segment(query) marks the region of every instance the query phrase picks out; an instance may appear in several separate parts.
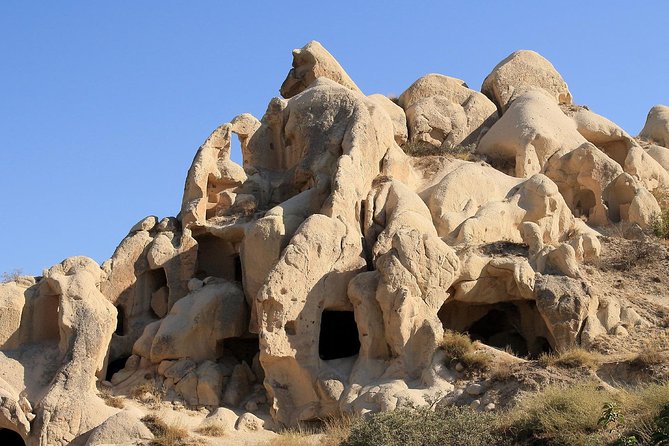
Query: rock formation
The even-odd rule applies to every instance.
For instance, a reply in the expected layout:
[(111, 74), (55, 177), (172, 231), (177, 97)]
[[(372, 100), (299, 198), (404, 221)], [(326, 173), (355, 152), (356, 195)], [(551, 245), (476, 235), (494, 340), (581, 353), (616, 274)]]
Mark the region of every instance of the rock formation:
[[(617, 223), (648, 230), (661, 210), (653, 193), (669, 188), (669, 127), (666, 106), (653, 107), (639, 141), (589, 109), (574, 105), (565, 81), (549, 62), (534, 52), (518, 51), (500, 63), (485, 80), (481, 94), (455, 78), (432, 73), (415, 81), (395, 102), (382, 95), (364, 95), (339, 64), (317, 41), (293, 51), (293, 64), (277, 98), (271, 99), (262, 120), (245, 113), (218, 127), (200, 147), (187, 174), (181, 209), (177, 217), (147, 217), (135, 225), (103, 266), (83, 257), (70, 258), (36, 278), (24, 277), (0, 286), (0, 427), (17, 431), (30, 445), (97, 444), (123, 432), (126, 441), (149, 436), (131, 412), (107, 407), (96, 393), (96, 380), (123, 394), (148, 383), (166, 398), (196, 407), (268, 408), (275, 422), (286, 426), (339, 414), (389, 410), (408, 403), (422, 405), (453, 391), (453, 374), (438, 349), (445, 329), (467, 331), (483, 342), (527, 357), (593, 343), (598, 336), (632, 330), (647, 322), (612, 296), (600, 299), (582, 273), (583, 265), (601, 256), (600, 231)], [(451, 148), (470, 144), (483, 160), (466, 161), (449, 156)], [(403, 150), (416, 142), (431, 145), (437, 154), (415, 158)], [(231, 140), (236, 134), (242, 146), (243, 167), (230, 160)], [(235, 422), (241, 427), (263, 423), (248, 413)]]

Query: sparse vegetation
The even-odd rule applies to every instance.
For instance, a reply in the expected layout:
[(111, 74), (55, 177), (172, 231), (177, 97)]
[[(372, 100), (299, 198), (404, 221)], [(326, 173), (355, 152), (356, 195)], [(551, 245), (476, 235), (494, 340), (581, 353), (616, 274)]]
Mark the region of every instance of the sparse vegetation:
[(0, 276), (0, 282), (3, 283), (7, 283), (15, 280), (24, 275), (25, 275), (22, 269), (15, 269), (11, 270), (13, 271), (3, 272)]
[(503, 438), (497, 433), (498, 427), (497, 418), (489, 413), (476, 412), (468, 408), (458, 407), (446, 407), (433, 410), (429, 408), (411, 409), (404, 408), (391, 412), (377, 413), (366, 419), (361, 419), (353, 424), (349, 438), (343, 442), (341, 446), (438, 446), (447, 445), (470, 446), (489, 446), (499, 444)]
[(438, 147), (423, 141), (409, 141), (402, 147), (405, 153), (411, 156), (417, 157), (428, 156), (450, 156), (454, 158), (469, 161), (481, 161), (482, 157), (476, 153), (476, 144), (458, 145), (448, 148)]
[(514, 362), (507, 360), (499, 360), (494, 363), (490, 368), (489, 372), (490, 379), (494, 381), (503, 382), (513, 379), (514, 375)]
[(652, 226), (653, 232), (658, 238), (669, 239), (669, 193), (663, 189), (657, 188), (652, 193), (660, 207), (660, 214), (656, 216), (655, 220)]
[(579, 347), (575, 347), (563, 352), (555, 353), (543, 353), (538, 359), (538, 363), (544, 367), (552, 366), (556, 366), (564, 368), (573, 368), (584, 367), (589, 369), (593, 369), (600, 365), (602, 361), (602, 358), (600, 354), (583, 349)]
[(197, 429), (197, 432), (205, 436), (214, 437), (222, 437), (226, 435), (226, 429), (219, 423), (213, 422)]
[(298, 430), (286, 430), (288, 431), (281, 432), (278, 436), (273, 438), (266, 443), (266, 446), (313, 446), (314, 442), (308, 437), (315, 434)]
[(188, 430), (183, 426), (179, 424), (169, 424), (159, 417), (154, 415), (146, 415), (141, 420), (153, 434), (155, 438), (151, 444), (155, 446), (189, 446), (194, 443), (189, 441), (189, 437)]
[(162, 395), (160, 391), (156, 388), (155, 384), (151, 380), (143, 383), (132, 388), (130, 395), (132, 398), (141, 402), (147, 404), (151, 407), (157, 406), (162, 400)]
[(566, 386), (550, 386), (542, 391), (528, 395), (520, 401), (517, 407), (507, 414), (503, 422), (506, 426), (506, 436), (514, 442), (510, 444), (545, 444), (567, 446), (604, 445), (599, 422), (602, 407), (613, 397), (596, 382), (583, 382), (574, 385)]
[(446, 330), (440, 348), (445, 352), (446, 360), (450, 365), (454, 365), (460, 362), (469, 372), (482, 371), (486, 370), (492, 365), (492, 357), (487, 353), (482, 351), (478, 351), (472, 341), (466, 334), (459, 333), (452, 331)]
[(105, 402), (105, 404), (111, 407), (122, 409), (124, 408), (123, 398), (119, 397), (113, 395), (112, 391), (109, 387), (100, 386), (98, 389), (100, 398)]
[(667, 362), (667, 357), (659, 348), (655, 343), (646, 345), (630, 362), (630, 365), (640, 370), (649, 370), (656, 366), (661, 365)]

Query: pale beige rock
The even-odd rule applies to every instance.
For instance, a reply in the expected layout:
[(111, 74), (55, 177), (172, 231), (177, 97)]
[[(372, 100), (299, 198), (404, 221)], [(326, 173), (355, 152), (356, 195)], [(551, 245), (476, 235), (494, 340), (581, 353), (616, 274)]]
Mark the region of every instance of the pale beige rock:
[(3, 321), (0, 325), (0, 349), (7, 350), (18, 348), (20, 344), (20, 336), (21, 320), (26, 300), (25, 293), (29, 293), (28, 288), (20, 285), (14, 281), (6, 283), (0, 283), (0, 321)]
[(528, 50), (520, 50), (511, 54), (497, 65), (485, 79), (481, 88), (482, 92), (495, 103), (501, 115), (505, 113), (512, 101), (530, 89), (540, 88), (553, 98), (555, 103), (566, 104), (572, 104), (572, 97), (567, 85), (551, 63), (536, 52)]
[(616, 178), (604, 191), (603, 196), (609, 206), (609, 217), (612, 222), (626, 221), (639, 224), (642, 228), (646, 228), (652, 225), (661, 211), (659, 205), (653, 195), (646, 190), (636, 179), (627, 173), (623, 173)]
[(209, 283), (201, 289), (190, 293), (175, 304), (167, 315), (161, 322), (151, 342), (149, 359), (155, 364), (167, 359), (175, 359), (189, 357), (196, 361), (218, 358), (217, 345), (226, 338), (241, 336), (245, 332), (248, 319), (248, 314), (243, 293), (239, 287), (233, 283), (220, 279), (216, 282)]
[(201, 363), (196, 372), (198, 381), (197, 384), (197, 395), (199, 405), (212, 406), (219, 406), (220, 404), (223, 381), (223, 374), (221, 368), (214, 362), (209, 360)]
[(98, 288), (102, 271), (93, 260), (83, 257), (72, 257), (45, 272), (44, 292), (51, 293), (53, 299), (58, 299), (59, 305), (60, 351), (65, 359), (36, 409), (36, 417), (32, 424), (34, 444), (67, 445), (80, 435), (98, 425), (114, 412), (95, 394), (96, 373), (103, 369), (107, 350), (116, 322), (116, 313), (113, 306), (102, 294)]
[(542, 90), (530, 89), (517, 96), (504, 114), (483, 137), (476, 150), (490, 159), (492, 165), (500, 167), (505, 171), (518, 177), (525, 178), (542, 171), (548, 160), (557, 153), (564, 154), (577, 148), (587, 141), (578, 131), (575, 122), (564, 114), (558, 105)]
[(86, 442), (86, 446), (92, 446), (104, 444), (115, 444), (134, 443), (141, 440), (152, 440), (154, 437), (147, 427), (135, 416), (127, 411), (122, 411), (106, 419), (102, 424), (94, 429)]
[(343, 86), (357, 92), (361, 91), (340, 65), (328, 51), (318, 41), (311, 41), (302, 48), (293, 50), (293, 59), (292, 68), (289, 72), (280, 89), (280, 92), (283, 97), (288, 99), (300, 93), (312, 85), (315, 80), (321, 77), (330, 79)]
[(385, 95), (377, 94), (368, 95), (368, 99), (374, 102), (387, 112), (391, 119), (394, 131), (395, 142), (400, 146), (406, 143), (408, 139), (407, 118), (403, 109)]
[(462, 80), (437, 74), (429, 74), (417, 80), (399, 97), (399, 104), (405, 109), (409, 133), (409, 139), (412, 144), (425, 144), (446, 149), (461, 145), (476, 144), (482, 135), (493, 125), (497, 118), (497, 113), (494, 104), (482, 94), (474, 90), (470, 90)]
[(545, 174), (555, 182), (566, 203), (576, 217), (586, 218), (589, 223), (596, 225), (604, 225), (609, 224), (608, 209), (603, 199), (603, 192), (622, 172), (622, 167), (592, 144), (586, 143), (576, 149), (563, 155), (551, 158), (545, 169)]
[(643, 149), (665, 169), (669, 171), (669, 148), (653, 144), (643, 148)]
[[(550, 64), (535, 53), (518, 52), (498, 66), (485, 82), (504, 115), (492, 125), (496, 111), (491, 102), (456, 79), (432, 74), (419, 79), (400, 98), (405, 110), (381, 95), (364, 96), (328, 52), (314, 41), (295, 53), (294, 67), (281, 90), (287, 99), (272, 98), (261, 122), (245, 113), (216, 129), (198, 151), (187, 177), (180, 216), (160, 219), (151, 215), (134, 226), (102, 268), (87, 258), (71, 258), (44, 273), (44, 278), (20, 278), (0, 287), (0, 426), (20, 433), (32, 445), (56, 445), (107, 442), (144, 442), (149, 438), (136, 410), (119, 411), (103, 404), (94, 385), (98, 378), (110, 392), (136, 396), (126, 407), (144, 407), (182, 417), (191, 429), (216, 423), (240, 438), (259, 435), (268, 409), (277, 428), (351, 412), (358, 415), (408, 406), (429, 406), (439, 401), (493, 409), (501, 384), (483, 381), (469, 387), (460, 383), (468, 371), (464, 363), (454, 364), (439, 347), (444, 329), (478, 332), (475, 348), (495, 358), (523, 362), (497, 348), (535, 357), (547, 350), (592, 345), (600, 335), (636, 338), (635, 330), (648, 324), (628, 301), (592, 288), (586, 280), (602, 250), (597, 232), (589, 226), (625, 222), (642, 237), (659, 211), (656, 194), (669, 186), (663, 148), (635, 140), (609, 120), (573, 105), (566, 86)], [(480, 140), (478, 150), (492, 163), (465, 161), (449, 156), (408, 156), (399, 145), (407, 141), (407, 119), (412, 140), (443, 147)], [(240, 139), (245, 168), (230, 160), (232, 133)], [(240, 417), (222, 403), (248, 412)], [(125, 366), (108, 378), (106, 368)], [(490, 324), (491, 335), (480, 333), (484, 323)]]
[(562, 110), (576, 122), (577, 130), (582, 136), (623, 167), (629, 151), (632, 147), (638, 146), (637, 142), (621, 128), (611, 121), (595, 113), (584, 107), (568, 105), (562, 105)]
[(264, 421), (251, 413), (247, 412), (239, 417), (235, 425), (235, 429), (240, 431), (251, 432), (261, 430), (264, 424)]
[(661, 146), (669, 148), (669, 106), (661, 105), (655, 105), (649, 112), (644, 127), (640, 132), (639, 136)]

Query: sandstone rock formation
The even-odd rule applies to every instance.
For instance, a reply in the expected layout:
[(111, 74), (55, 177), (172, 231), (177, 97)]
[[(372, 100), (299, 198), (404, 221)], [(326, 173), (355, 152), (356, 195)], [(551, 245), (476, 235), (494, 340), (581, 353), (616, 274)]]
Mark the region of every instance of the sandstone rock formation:
[[(602, 252), (599, 233), (615, 223), (650, 228), (661, 208), (653, 194), (669, 188), (665, 109), (654, 107), (641, 136), (658, 145), (640, 143), (609, 120), (574, 104), (565, 82), (549, 62), (529, 50), (514, 53), (493, 69), (479, 94), (457, 79), (432, 73), (419, 79), (400, 96), (398, 105), (383, 95), (365, 96), (333, 57), (317, 41), (293, 52), (293, 66), (280, 90), (283, 97), (271, 99), (262, 120), (245, 113), (216, 128), (197, 151), (187, 177), (178, 217), (147, 217), (135, 225), (103, 266), (83, 257), (70, 258), (36, 278), (23, 277), (0, 286), (0, 428), (12, 429), (33, 445), (96, 444), (123, 433), (128, 441), (151, 437), (133, 411), (107, 407), (96, 393), (96, 382), (103, 382), (116, 394), (131, 394), (136, 389), (152, 389), (168, 401), (213, 410), (224, 405), (244, 413), (219, 408), (215, 413), (229, 429), (254, 431), (266, 422), (249, 412), (267, 410), (278, 425), (291, 425), (348, 412), (360, 414), (455, 397), (454, 374), (439, 348), (445, 330), (467, 331), (482, 343), (526, 357), (593, 343), (600, 336), (616, 336), (647, 323), (614, 295), (600, 296), (587, 280), (582, 263), (596, 261)], [(472, 144), (485, 161), (470, 162), (448, 156), (449, 147)], [(407, 156), (401, 146), (421, 142), (444, 150), (440, 156)], [(230, 159), (232, 134), (242, 143), (243, 167)], [(142, 390), (138, 398), (153, 399), (151, 391)]]

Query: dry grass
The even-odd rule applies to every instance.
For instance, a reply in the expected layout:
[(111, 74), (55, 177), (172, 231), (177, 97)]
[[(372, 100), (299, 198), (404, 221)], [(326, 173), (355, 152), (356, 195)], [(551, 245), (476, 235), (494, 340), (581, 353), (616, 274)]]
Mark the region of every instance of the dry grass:
[(338, 446), (348, 438), (351, 431), (351, 427), (358, 419), (358, 417), (346, 414), (336, 417), (334, 417), (324, 420), (324, 436), (321, 440), (320, 444), (323, 446)]
[(151, 445), (160, 446), (188, 446), (194, 444), (194, 443), (190, 441), (188, 430), (183, 425), (177, 424), (169, 424), (159, 417), (154, 415), (146, 415), (141, 420), (154, 435), (154, 439)]
[(667, 363), (668, 358), (665, 352), (659, 348), (659, 345), (666, 345), (666, 339), (656, 339), (652, 342), (646, 343), (640, 351), (630, 361), (630, 365), (638, 369), (644, 370)]
[(564, 368), (577, 368), (584, 367), (590, 369), (595, 369), (602, 363), (603, 359), (601, 355), (595, 352), (588, 351), (579, 347), (575, 347), (563, 352), (557, 353), (543, 353), (538, 359), (538, 363), (544, 367), (552, 366), (556, 366)]
[(409, 141), (402, 147), (405, 153), (413, 157), (434, 156), (449, 156), (457, 159), (474, 162), (484, 160), (476, 151), (476, 144), (458, 145), (446, 148), (442, 147), (436, 147), (428, 143), (420, 141)]
[(468, 336), (464, 334), (446, 330), (440, 348), (445, 352), (446, 360), (450, 365), (454, 365), (459, 362), (469, 371), (483, 371), (488, 369), (492, 363), (492, 359), (489, 353), (478, 351)]
[(551, 444), (566, 446), (579, 446), (591, 444), (607, 444), (600, 441), (602, 434), (599, 429), (598, 423), (602, 408), (605, 403), (614, 400), (614, 395), (610, 394), (596, 382), (587, 381), (567, 386), (559, 385), (550, 386), (539, 392), (526, 395), (514, 409), (502, 416), (502, 424), (506, 426), (506, 437), (513, 439), (515, 444)]
[(24, 275), (25, 275), (22, 269), (16, 269), (7, 272), (3, 272), (0, 276), (0, 283), (7, 283), (15, 280)]
[(509, 381), (514, 378), (514, 368), (515, 362), (508, 360), (501, 360), (494, 363), (490, 368), (490, 379), (494, 381), (502, 382)]
[(651, 192), (659, 204), (661, 210), (660, 214), (656, 216), (652, 226), (655, 235), (660, 238), (669, 239), (669, 192), (663, 189), (657, 188)]
[(109, 387), (100, 386), (98, 390), (100, 398), (105, 402), (105, 404), (111, 407), (122, 409), (125, 407), (123, 400), (123, 398), (119, 397), (113, 395), (112, 391)]
[(313, 446), (321, 443), (309, 438), (312, 434), (300, 431), (301, 430), (289, 430), (279, 434), (278, 436), (273, 438), (266, 443), (266, 446)]
[(219, 423), (213, 422), (197, 429), (196, 432), (197, 432), (205, 436), (214, 437), (222, 437), (226, 435), (226, 429)]
[(153, 381), (148, 381), (143, 383), (132, 388), (130, 392), (130, 396), (134, 399), (148, 405), (148, 407), (153, 408), (157, 408), (160, 404), (162, 400), (162, 393), (156, 387)]
[(338, 446), (344, 442), (349, 436), (351, 431), (351, 426), (360, 418), (346, 414), (326, 419), (321, 421), (320, 424), (302, 425), (295, 428), (286, 430), (282, 432), (276, 437), (269, 441), (265, 446), (310, 446), (314, 445), (323, 446)]

